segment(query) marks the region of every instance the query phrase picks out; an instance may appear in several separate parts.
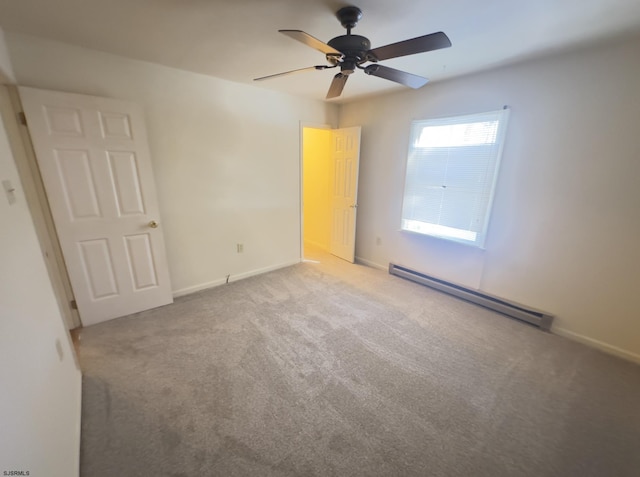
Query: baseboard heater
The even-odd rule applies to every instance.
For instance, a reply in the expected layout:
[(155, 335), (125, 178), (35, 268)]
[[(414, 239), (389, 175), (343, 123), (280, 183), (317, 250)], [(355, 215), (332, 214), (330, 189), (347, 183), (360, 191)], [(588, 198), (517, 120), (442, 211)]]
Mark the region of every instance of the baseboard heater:
[(472, 289), (471, 289), (436, 278), (427, 275), (396, 264), (389, 263), (389, 273), (418, 283), (493, 310), (506, 315), (526, 322), (536, 326), (545, 331), (549, 331), (553, 320), (554, 316), (546, 312), (512, 302)]

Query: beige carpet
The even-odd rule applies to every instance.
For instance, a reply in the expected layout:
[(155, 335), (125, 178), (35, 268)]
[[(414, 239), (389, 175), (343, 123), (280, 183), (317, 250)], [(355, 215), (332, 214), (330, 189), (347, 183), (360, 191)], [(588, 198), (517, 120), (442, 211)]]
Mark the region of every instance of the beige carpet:
[(79, 354), (83, 370), (82, 475), (86, 477), (143, 476), (588, 476), (640, 476), (640, 367), (429, 289), (373, 269), (318, 254), (319, 263), (308, 262), (178, 299), (175, 304), (82, 330)]

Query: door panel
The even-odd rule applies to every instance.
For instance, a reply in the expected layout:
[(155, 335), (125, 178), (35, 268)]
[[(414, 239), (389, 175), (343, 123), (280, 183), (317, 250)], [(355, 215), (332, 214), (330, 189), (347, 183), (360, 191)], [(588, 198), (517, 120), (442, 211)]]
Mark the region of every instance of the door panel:
[(353, 127), (333, 130), (332, 134), (333, 150), (333, 182), (331, 202), (332, 218), (332, 228), (330, 248), (331, 253), (352, 263), (355, 258), (355, 243), (359, 157), (360, 141), (360, 127)]
[(118, 292), (116, 281), (113, 269), (113, 262), (108, 241), (104, 239), (88, 240), (79, 242), (81, 253), (81, 258), (92, 300), (115, 296), (119, 293)]
[(84, 134), (80, 117), (81, 113), (79, 109), (50, 106), (45, 105), (43, 109), (46, 121), (47, 131), (50, 135), (78, 137), (84, 137)]
[(102, 137), (106, 139), (119, 139), (132, 140), (133, 138), (131, 132), (131, 122), (128, 114), (99, 111), (100, 118), (100, 122)]
[(59, 176), (61, 183), (62, 191), (66, 200), (67, 212), (69, 217), (72, 221), (89, 218), (98, 218), (102, 216), (98, 202), (97, 194), (90, 163), (89, 154), (87, 150), (66, 150), (54, 149), (53, 152)]
[(133, 285), (135, 290), (143, 290), (158, 285), (156, 267), (153, 257), (150, 234), (143, 234), (133, 235), (125, 237), (127, 247), (127, 251)]
[(115, 198), (119, 216), (140, 215), (145, 213), (140, 185), (137, 161), (134, 153), (130, 152), (121, 152), (107, 151), (108, 160), (112, 177), (113, 178)]
[(170, 303), (172, 296), (161, 228), (151, 228), (150, 223), (159, 221), (151, 164), (141, 110), (134, 104), (116, 100), (20, 87), (19, 90), (47, 196), (83, 324), (88, 325)]

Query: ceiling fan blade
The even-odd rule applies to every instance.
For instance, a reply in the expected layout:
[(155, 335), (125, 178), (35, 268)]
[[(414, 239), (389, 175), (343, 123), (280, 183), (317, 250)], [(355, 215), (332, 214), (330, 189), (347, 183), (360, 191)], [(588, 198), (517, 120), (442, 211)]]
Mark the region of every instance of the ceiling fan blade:
[(279, 32), (287, 36), (321, 52), (327, 55), (336, 56), (340, 58), (344, 55), (337, 50), (327, 44), (304, 32), (300, 30), (279, 30)]
[(339, 73), (334, 76), (326, 97), (326, 99), (331, 99), (340, 96), (348, 79), (348, 75), (346, 75)]
[(280, 73), (270, 75), (257, 78), (254, 79), (254, 81), (260, 81), (269, 79), (281, 76), (303, 72), (315, 70), (322, 70), (335, 67), (336, 66), (317, 65), (319, 66), (315, 66), (304, 68), (298, 69)]
[(379, 61), (409, 55), (431, 51), (449, 47), (451, 46), (451, 42), (445, 33), (441, 32), (430, 34), (415, 38), (391, 44), (370, 50), (368, 53)]
[(428, 82), (428, 79), (423, 77), (377, 64), (368, 65), (364, 70), (364, 72), (369, 75), (375, 76), (402, 84), (415, 89), (422, 87)]

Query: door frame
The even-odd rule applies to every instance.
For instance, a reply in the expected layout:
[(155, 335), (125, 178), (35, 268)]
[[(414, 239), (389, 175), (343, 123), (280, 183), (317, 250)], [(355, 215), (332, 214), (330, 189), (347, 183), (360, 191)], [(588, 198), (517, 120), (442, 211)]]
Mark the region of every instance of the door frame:
[(82, 327), (82, 323), (78, 310), (74, 308), (72, 304), (75, 300), (53, 220), (48, 204), (48, 200), (37, 163), (29, 131), (27, 125), (20, 120), (20, 114), (23, 110), (18, 91), (17, 85), (4, 85), (12, 111), (13, 121), (6, 121), (7, 132), (23, 187), (28, 206), (30, 210), (53, 290), (66, 326), (69, 330)]
[(299, 126), (299, 209), (300, 225), (299, 248), (300, 262), (304, 261), (304, 200), (303, 196), (304, 192), (303, 188), (304, 186), (304, 128), (330, 130), (335, 129), (334, 127), (328, 124), (300, 121)]

